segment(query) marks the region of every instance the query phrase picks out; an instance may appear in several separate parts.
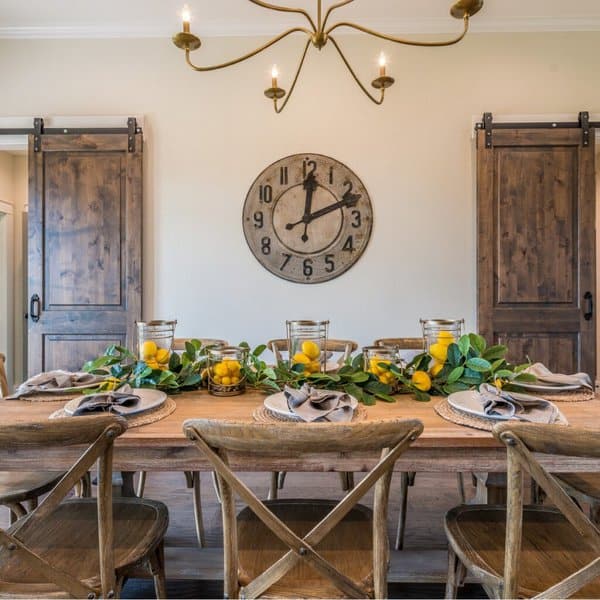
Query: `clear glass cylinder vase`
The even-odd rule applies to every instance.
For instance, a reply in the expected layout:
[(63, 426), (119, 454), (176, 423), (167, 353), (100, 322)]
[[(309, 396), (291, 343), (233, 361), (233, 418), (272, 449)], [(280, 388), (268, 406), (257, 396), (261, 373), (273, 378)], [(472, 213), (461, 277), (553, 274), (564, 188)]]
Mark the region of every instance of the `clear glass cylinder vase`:
[(428, 352), (433, 344), (441, 344), (446, 346), (458, 341), (463, 331), (464, 319), (459, 319), (455, 320), (449, 319), (420, 319), (425, 344), (425, 348)]
[(304, 373), (309, 374), (319, 372), (325, 372), (326, 368), (326, 347), (328, 336), (329, 321), (294, 320), (286, 322), (288, 342), (289, 359), (291, 367), (301, 363), (304, 367)]
[(138, 346), (138, 353), (139, 359), (144, 361), (152, 368), (157, 368), (166, 369), (168, 365), (173, 343), (177, 320), (153, 320), (146, 322), (136, 322)]
[(244, 369), (247, 359), (247, 349), (235, 346), (226, 346), (222, 347), (212, 348), (208, 350), (208, 389), (210, 393), (216, 396), (231, 396), (241, 394), (245, 391), (245, 383)]
[(401, 366), (402, 362), (398, 354), (398, 348), (394, 346), (367, 346), (362, 348), (363, 356), (363, 370), (376, 376), (380, 382), (390, 386), (394, 389), (398, 386), (398, 381), (394, 375), (386, 367), (390, 365)]

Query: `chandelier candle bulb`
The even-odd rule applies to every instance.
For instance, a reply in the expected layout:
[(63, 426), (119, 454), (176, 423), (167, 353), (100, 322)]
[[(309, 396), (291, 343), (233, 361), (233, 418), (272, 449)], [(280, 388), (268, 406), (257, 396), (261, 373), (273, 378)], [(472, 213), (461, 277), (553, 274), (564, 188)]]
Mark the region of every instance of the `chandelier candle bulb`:
[(278, 75), (278, 70), (276, 65), (274, 65), (271, 72), (272, 80), (272, 88), (277, 88), (278, 86), (278, 81), (277, 83)]
[(182, 13), (183, 32), (186, 33), (190, 33), (190, 27), (191, 15), (190, 10), (187, 4), (183, 6)]
[(383, 52), (382, 51), (379, 57), (379, 76), (381, 77), (385, 77), (386, 75), (386, 58)]

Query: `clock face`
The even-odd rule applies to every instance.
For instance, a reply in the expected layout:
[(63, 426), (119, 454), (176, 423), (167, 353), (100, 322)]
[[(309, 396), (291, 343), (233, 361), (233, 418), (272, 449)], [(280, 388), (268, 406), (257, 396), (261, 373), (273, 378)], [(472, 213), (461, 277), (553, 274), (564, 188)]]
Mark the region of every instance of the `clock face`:
[(348, 167), (336, 160), (319, 154), (298, 154), (281, 159), (268, 167), (256, 178), (249, 191), (243, 208), (243, 228), (249, 247), (259, 262), (272, 273), (282, 278), (299, 283), (319, 283), (335, 278), (349, 269), (360, 258), (368, 243), (372, 228), (373, 216), (370, 198), (362, 182)]

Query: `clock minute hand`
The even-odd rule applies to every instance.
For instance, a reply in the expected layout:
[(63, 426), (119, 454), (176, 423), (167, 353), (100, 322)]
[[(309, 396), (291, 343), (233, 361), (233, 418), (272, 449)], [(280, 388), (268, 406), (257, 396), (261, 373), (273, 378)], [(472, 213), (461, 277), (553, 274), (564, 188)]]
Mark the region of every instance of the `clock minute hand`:
[(361, 194), (353, 194), (349, 191), (343, 195), (342, 200), (318, 210), (314, 212), (309, 215), (309, 222), (321, 217), (340, 208), (347, 207), (351, 207), (356, 205), (361, 197)]
[(305, 207), (303, 217), (304, 227), (304, 231), (301, 237), (303, 242), (307, 242), (308, 240), (307, 230), (312, 206), (312, 197), (317, 185), (316, 179), (312, 171), (306, 178), (303, 184), (303, 188), (306, 190)]

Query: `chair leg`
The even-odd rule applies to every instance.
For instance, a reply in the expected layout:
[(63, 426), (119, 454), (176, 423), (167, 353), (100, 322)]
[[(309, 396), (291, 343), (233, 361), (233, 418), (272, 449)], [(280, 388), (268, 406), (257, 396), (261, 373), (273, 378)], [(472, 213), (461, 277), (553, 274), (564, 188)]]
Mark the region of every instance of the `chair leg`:
[(213, 470), (211, 473), (212, 477), (213, 485), (219, 504), (222, 504), (222, 500), (220, 487), (219, 484), (218, 479), (215, 472)]
[(346, 473), (347, 477), (348, 490), (352, 490), (355, 486), (354, 473), (352, 472), (348, 472)]
[(10, 515), (9, 522), (11, 525), (19, 519), (25, 516), (27, 512), (23, 506), (19, 503), (11, 503), (7, 505), (10, 510)]
[(349, 489), (348, 477), (348, 473), (346, 472), (339, 472), (340, 483), (341, 485), (342, 491), (348, 491)]
[(405, 527), (406, 522), (407, 502), (408, 495), (409, 475), (406, 471), (401, 473), (400, 498), (400, 508), (395, 545), (395, 550), (402, 550), (403, 546)]
[(164, 543), (162, 540), (161, 542), (154, 551), (149, 558), (150, 571), (153, 577), (155, 590), (156, 599), (167, 598), (166, 587), (165, 565), (164, 558)]
[(590, 519), (596, 526), (600, 525), (600, 502), (592, 502), (590, 505)]
[(278, 486), (279, 472), (271, 472), (270, 477), (270, 484), (267, 499), (272, 500), (277, 499), (278, 495)]
[(277, 486), (279, 490), (283, 489), (285, 484), (285, 481), (287, 474), (286, 470), (278, 473)]
[(146, 471), (140, 471), (137, 485), (136, 490), (136, 496), (141, 498), (144, 494), (147, 474)]
[(459, 472), (457, 474), (457, 482), (460, 499), (461, 503), (464, 504), (466, 503), (466, 496), (465, 491), (464, 478), (463, 473)]
[(74, 490), (76, 496), (82, 498), (88, 498), (92, 496), (92, 485), (90, 472), (88, 472), (76, 483)]
[(466, 570), (451, 547), (448, 547), (448, 573), (445, 592), (445, 600), (453, 599), (457, 598), (457, 591), (458, 587), (463, 585), (464, 579), (466, 574)]
[(194, 512), (195, 526), (197, 538), (200, 547), (204, 547), (206, 544), (202, 510), (201, 497), (200, 472), (197, 471), (192, 473), (193, 506)]

